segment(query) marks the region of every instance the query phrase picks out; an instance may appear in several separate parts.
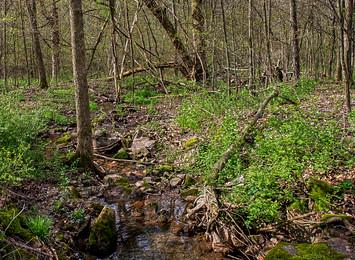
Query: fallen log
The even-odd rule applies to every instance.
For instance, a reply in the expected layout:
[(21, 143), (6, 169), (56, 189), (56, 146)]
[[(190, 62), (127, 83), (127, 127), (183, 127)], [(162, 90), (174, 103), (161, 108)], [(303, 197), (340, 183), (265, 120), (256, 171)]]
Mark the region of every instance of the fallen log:
[(260, 105), (256, 113), (251, 121), (244, 129), (241, 134), (241, 137), (239, 138), (229, 146), (227, 150), (223, 153), (219, 160), (217, 161), (213, 167), (212, 172), (212, 176), (213, 180), (217, 179), (220, 172), (222, 171), (226, 164), (233, 154), (241, 150), (242, 147), (246, 144), (248, 135), (252, 129), (263, 115), (264, 112), (267, 106), (272, 99), (279, 96), (280, 93), (278, 89), (275, 89)]

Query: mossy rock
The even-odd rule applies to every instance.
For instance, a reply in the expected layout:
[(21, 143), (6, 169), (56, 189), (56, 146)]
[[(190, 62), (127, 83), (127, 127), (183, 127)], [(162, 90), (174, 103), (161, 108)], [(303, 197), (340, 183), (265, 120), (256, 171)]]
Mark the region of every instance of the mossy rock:
[(160, 174), (167, 172), (172, 172), (174, 171), (174, 167), (170, 165), (158, 165), (160, 166), (156, 167), (157, 172)]
[(72, 138), (70, 133), (68, 132), (65, 133), (61, 136), (57, 138), (56, 143), (59, 144), (65, 144), (70, 142)]
[(279, 259), (286, 260), (342, 260), (346, 258), (344, 254), (337, 252), (329, 247), (326, 243), (320, 243), (310, 244), (304, 243), (296, 244), (292, 244), (281, 242), (276, 246), (266, 255), (265, 260), (281, 260)]
[(6, 208), (0, 210), (0, 227), (1, 231), (6, 229), (6, 233), (3, 235), (10, 236), (15, 236), (20, 238), (26, 241), (29, 241), (32, 237), (33, 239), (33, 234), (27, 229), (26, 220), (26, 218), (22, 215), (20, 215), (15, 218), (15, 217), (19, 212), (19, 210), (15, 208), (7, 209)]
[(184, 149), (188, 149), (192, 147), (199, 141), (197, 137), (193, 137), (191, 138), (184, 143), (183, 146)]
[(115, 159), (129, 159), (130, 157), (129, 153), (124, 149), (122, 147), (119, 151), (118, 150), (114, 156)]
[(117, 242), (117, 233), (116, 228), (115, 213), (113, 209), (105, 206), (102, 210), (99, 216), (94, 220), (90, 233), (88, 243), (89, 247), (89, 251), (93, 254), (99, 257), (106, 257), (113, 253), (116, 248)]
[(187, 188), (195, 184), (196, 183), (195, 179), (190, 176), (191, 175), (186, 175), (185, 179), (183, 184), (184, 188)]
[(195, 188), (188, 188), (190, 189), (186, 189), (180, 192), (180, 195), (185, 198), (185, 197), (190, 196), (197, 196), (199, 193), (199, 189)]
[(351, 220), (352, 218), (353, 217), (348, 215), (342, 214), (323, 214), (321, 217), (321, 221), (323, 222), (327, 222), (332, 220), (333, 219), (338, 219), (343, 221), (346, 220)]

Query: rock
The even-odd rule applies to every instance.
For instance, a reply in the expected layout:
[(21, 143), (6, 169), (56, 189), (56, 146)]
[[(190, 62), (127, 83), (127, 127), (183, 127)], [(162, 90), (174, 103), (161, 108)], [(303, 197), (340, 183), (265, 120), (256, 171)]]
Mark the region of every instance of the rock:
[(194, 187), (181, 191), (181, 195), (182, 197), (186, 197), (185, 199), (185, 201), (187, 197), (190, 196), (197, 196), (199, 194), (199, 190), (197, 188), (193, 188)]
[(145, 177), (144, 176), (143, 181), (149, 184), (153, 184), (154, 183), (152, 179), (152, 177)]
[(70, 142), (72, 138), (70, 133), (68, 132), (65, 133), (61, 136), (57, 138), (56, 143), (59, 144), (66, 144)]
[(142, 180), (143, 181), (137, 181), (135, 184), (136, 187), (139, 188), (143, 187), (145, 184), (146, 183)]
[(154, 145), (156, 141), (154, 140), (152, 140), (147, 137), (139, 137), (141, 138), (136, 138), (134, 139), (131, 147), (131, 151), (134, 158), (138, 158), (147, 157), (149, 154), (149, 149), (151, 149)]
[(116, 224), (115, 213), (113, 209), (106, 206), (102, 209), (100, 214), (94, 221), (90, 231), (89, 239), (88, 243), (89, 247), (89, 251), (93, 254), (99, 257), (106, 257), (110, 255), (116, 249), (117, 241), (117, 235)]
[(118, 174), (112, 174), (104, 176), (104, 183), (110, 185), (114, 184), (117, 181), (121, 179), (121, 176)]
[(181, 184), (183, 180), (182, 179), (178, 177), (175, 177), (171, 179), (170, 182), (170, 186), (174, 188), (175, 187), (176, 187), (180, 184)]
[(123, 148), (121, 148), (114, 156), (114, 158), (119, 159), (129, 159), (130, 157), (128, 152)]

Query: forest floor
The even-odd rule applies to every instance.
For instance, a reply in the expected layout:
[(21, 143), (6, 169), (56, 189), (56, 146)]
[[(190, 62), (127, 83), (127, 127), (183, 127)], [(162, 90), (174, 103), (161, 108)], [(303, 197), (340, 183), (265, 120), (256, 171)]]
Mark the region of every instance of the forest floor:
[[(104, 86), (100, 81), (91, 81), (90, 87), (92, 119), (94, 131), (95, 161), (105, 172), (104, 179), (87, 172), (80, 172), (75, 166), (67, 164), (76, 148), (74, 89), (71, 85), (65, 84), (46, 91), (35, 88), (24, 88), (21, 94), (21, 106), (33, 109), (38, 106), (51, 107), (55, 109), (45, 112), (50, 119), (45, 130), (41, 132), (36, 147), (43, 152), (46, 163), (41, 166), (41, 173), (34, 178), (26, 179), (18, 186), (3, 187), (0, 199), (0, 208), (9, 210), (17, 207), (10, 219), (23, 215), (47, 216), (52, 220), (50, 236), (38, 239), (21, 236), (14, 231), (11, 236), (4, 236), (4, 242), (0, 244), (0, 254), (6, 259), (20, 259), (32, 256), (41, 259), (81, 259), (87, 249), (88, 229), (105, 204), (115, 210), (119, 234), (116, 252), (108, 259), (218, 259), (242, 257), (239, 252), (233, 251), (229, 242), (209, 243), (203, 233), (206, 227), (198, 227), (198, 219), (185, 217), (187, 212), (191, 212), (205, 184), (203, 175), (190, 166), (195, 164), (199, 146), (208, 140), (206, 132), (191, 131), (178, 125), (176, 118), (179, 114), (179, 108), (183, 100), (194, 94), (191, 90), (182, 91), (168, 88), (168, 95), (163, 86), (156, 87), (154, 92), (136, 90), (135, 94), (125, 93), (123, 104), (114, 104), (112, 87)], [(331, 186), (348, 185), (342, 195), (331, 203), (336, 203), (336, 207), (292, 215), (294, 223), (286, 223), (280, 227), (266, 225), (258, 231), (254, 229), (249, 231), (257, 246), (258, 253), (244, 255), (244, 259), (263, 258), (265, 253), (280, 241), (298, 240), (289, 234), (301, 230), (306, 234), (313, 237), (299, 241), (326, 242), (332, 249), (353, 258), (354, 254), (352, 241), (355, 209), (355, 196), (354, 191), (355, 167), (351, 167), (340, 167), (323, 174), (321, 179)], [(325, 82), (318, 85), (314, 93), (299, 105), (302, 110), (310, 112), (316, 122), (335, 120), (337, 129), (343, 127), (342, 93), (340, 87), (333, 83)], [(309, 179), (313, 171), (305, 171), (302, 178)], [(248, 110), (244, 115), (244, 122), (253, 115)], [(325, 213), (333, 215), (322, 222)]]

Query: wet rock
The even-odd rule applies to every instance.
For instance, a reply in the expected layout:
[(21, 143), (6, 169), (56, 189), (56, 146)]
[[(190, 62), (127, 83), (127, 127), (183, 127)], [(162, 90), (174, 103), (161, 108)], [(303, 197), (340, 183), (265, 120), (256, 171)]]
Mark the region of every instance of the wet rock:
[(101, 257), (105, 257), (111, 254), (115, 250), (117, 242), (117, 235), (115, 218), (115, 214), (114, 210), (110, 208), (105, 206), (102, 210), (100, 214), (94, 221), (90, 232), (88, 244), (89, 246), (89, 251), (95, 255)]
[(182, 179), (178, 177), (175, 177), (171, 179), (170, 182), (170, 186), (174, 188), (175, 187), (176, 187), (180, 184), (181, 184), (183, 180)]
[(327, 241), (327, 245), (332, 249), (349, 257), (351, 258), (349, 259), (355, 259), (355, 251), (354, 253), (348, 241), (344, 239), (340, 238), (331, 238)]

